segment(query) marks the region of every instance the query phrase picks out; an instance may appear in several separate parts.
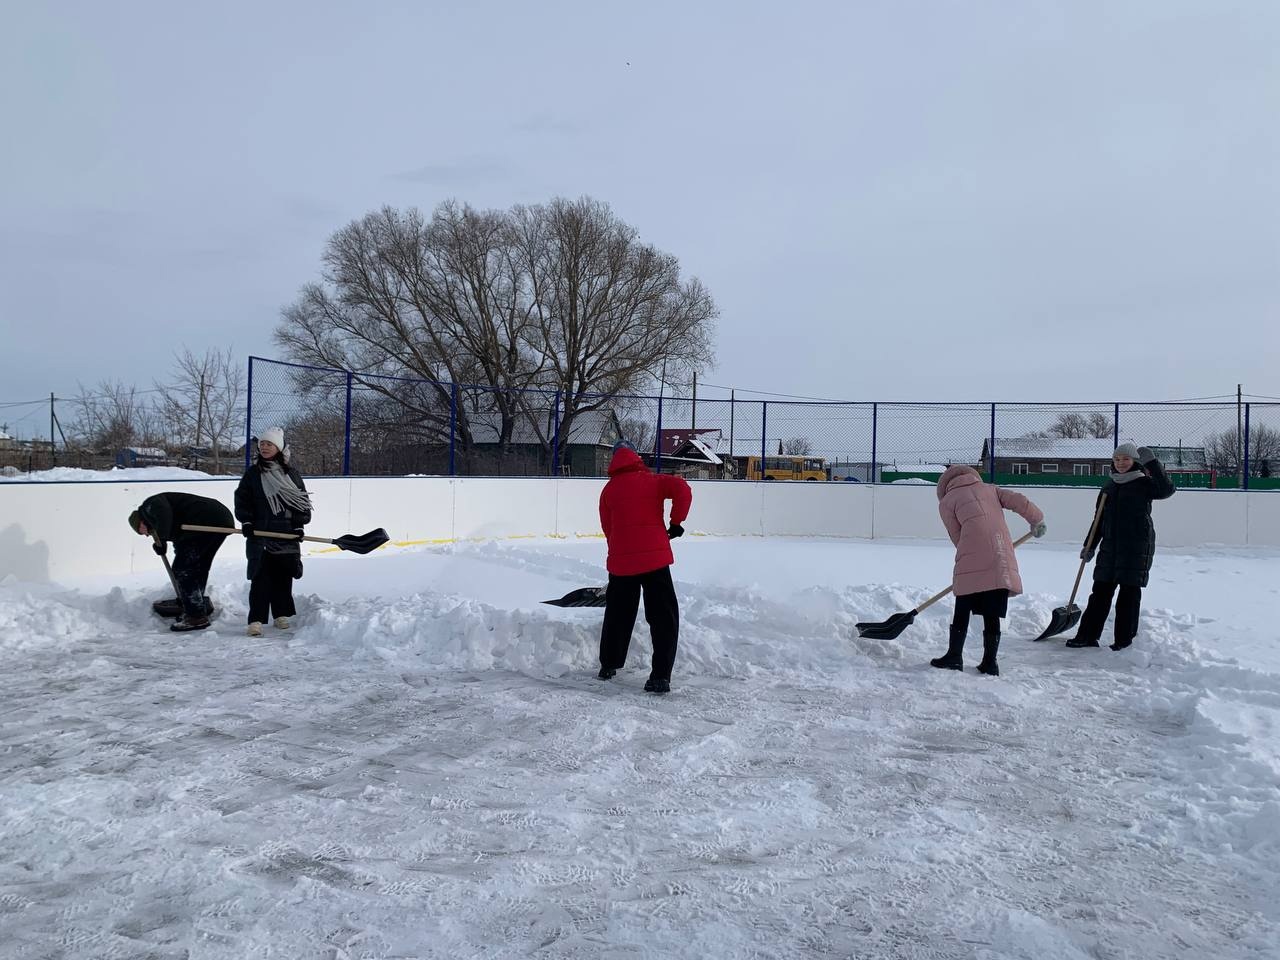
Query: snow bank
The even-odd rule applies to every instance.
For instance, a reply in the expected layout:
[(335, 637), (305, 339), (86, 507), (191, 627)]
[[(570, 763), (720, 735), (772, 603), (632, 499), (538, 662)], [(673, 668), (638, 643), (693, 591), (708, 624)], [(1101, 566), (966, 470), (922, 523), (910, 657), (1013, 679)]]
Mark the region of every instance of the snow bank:
[(70, 483), (148, 481), (175, 481), (213, 479), (213, 475), (197, 471), (174, 467), (118, 468), (107, 470), (94, 470), (66, 467), (57, 467), (40, 471), (0, 474), (0, 482), (23, 483)]

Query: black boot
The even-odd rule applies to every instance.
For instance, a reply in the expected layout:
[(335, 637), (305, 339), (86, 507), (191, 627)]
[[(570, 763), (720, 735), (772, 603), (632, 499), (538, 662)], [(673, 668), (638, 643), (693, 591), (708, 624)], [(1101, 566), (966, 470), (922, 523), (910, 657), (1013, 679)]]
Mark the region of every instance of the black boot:
[(993, 676), (1000, 676), (997, 660), (997, 656), (1001, 635), (999, 631), (989, 632), (984, 631), (983, 638), (984, 656), (977, 669), (981, 673)]
[(611, 680), (616, 674), (616, 669), (602, 666), (597, 674), (597, 678), (601, 680)]
[(930, 661), (931, 666), (944, 669), (963, 670), (962, 653), (966, 638), (967, 628), (961, 629), (953, 624), (950, 629), (949, 644), (948, 649), (945, 655)]
[(670, 684), (669, 680), (655, 677), (651, 675), (644, 686), (644, 691), (658, 694), (665, 694), (670, 692)]
[(1100, 647), (1099, 641), (1095, 638), (1086, 638), (1078, 635), (1067, 640), (1065, 646), (1070, 648)]

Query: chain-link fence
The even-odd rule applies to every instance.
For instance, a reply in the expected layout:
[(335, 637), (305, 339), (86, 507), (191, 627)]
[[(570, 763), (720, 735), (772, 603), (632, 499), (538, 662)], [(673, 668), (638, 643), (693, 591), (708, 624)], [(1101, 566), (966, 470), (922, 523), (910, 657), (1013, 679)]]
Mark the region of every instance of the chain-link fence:
[(272, 425), (283, 427), (297, 463), (311, 475), (605, 476), (615, 441), (626, 437), (654, 469), (700, 479), (929, 483), (951, 464), (971, 464), (997, 484), (1100, 486), (1108, 476), (1114, 447), (1125, 440), (1152, 448), (1180, 487), (1280, 489), (1280, 403), (868, 403), (614, 395), (577, 395), (551, 390), (508, 391), (407, 378), (372, 376), (250, 358), (247, 436)]

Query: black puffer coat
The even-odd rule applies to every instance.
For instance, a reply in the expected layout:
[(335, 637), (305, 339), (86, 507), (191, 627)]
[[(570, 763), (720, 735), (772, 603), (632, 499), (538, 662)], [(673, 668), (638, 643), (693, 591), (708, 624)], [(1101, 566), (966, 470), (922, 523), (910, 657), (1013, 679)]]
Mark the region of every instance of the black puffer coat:
[[(239, 522), (251, 524), (256, 530), (290, 533), (311, 523), (311, 510), (296, 511), (286, 507), (279, 513), (273, 513), (263, 488), (261, 472), (263, 464), (258, 458), (242, 477), (235, 493), (235, 517)], [(247, 578), (252, 581), (260, 568), (264, 553), (296, 556), (295, 579), (302, 578), (300, 541), (249, 537), (245, 543), (248, 561)], [(301, 474), (294, 468), (286, 465), (284, 469), (300, 491), (306, 489)]]
[(223, 504), (210, 498), (179, 492), (167, 492), (154, 495), (144, 500), (138, 509), (139, 514), (149, 527), (162, 541), (180, 543), (192, 537), (198, 538), (210, 535), (181, 530), (183, 524), (225, 527), (233, 526), (231, 514)]
[(1175, 488), (1158, 460), (1152, 459), (1142, 465), (1146, 475), (1124, 483), (1108, 479), (1099, 495), (1107, 498), (1098, 530), (1086, 548), (1098, 545), (1097, 557), (1093, 577), (1094, 581), (1140, 587), (1147, 586), (1156, 540), (1151, 508), (1152, 501), (1167, 499), (1173, 495)]

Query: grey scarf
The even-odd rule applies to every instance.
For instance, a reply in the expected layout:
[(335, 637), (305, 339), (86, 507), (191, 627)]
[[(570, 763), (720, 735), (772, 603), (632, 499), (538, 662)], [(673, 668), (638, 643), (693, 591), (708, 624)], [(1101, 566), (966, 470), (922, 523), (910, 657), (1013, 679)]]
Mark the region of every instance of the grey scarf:
[(1110, 474), (1111, 480), (1118, 484), (1125, 484), (1146, 476), (1146, 473), (1141, 469), (1136, 467), (1125, 473), (1118, 473), (1113, 470)]
[(260, 472), (263, 490), (273, 514), (283, 513), (286, 508), (301, 511), (311, 511), (311, 504), (308, 493), (298, 487), (280, 463), (273, 461), (262, 461)]

